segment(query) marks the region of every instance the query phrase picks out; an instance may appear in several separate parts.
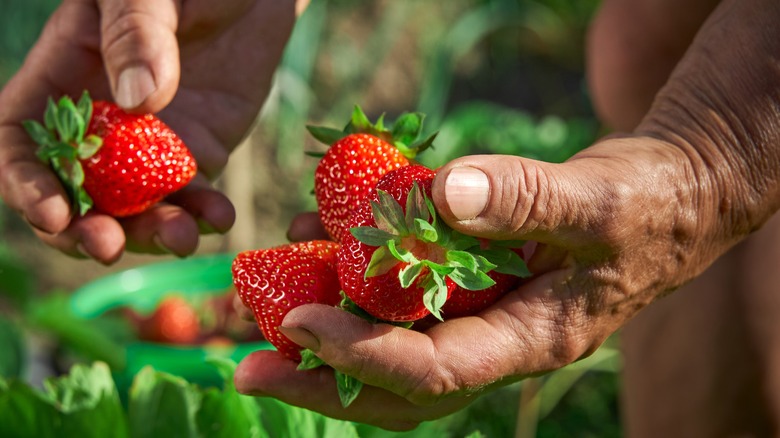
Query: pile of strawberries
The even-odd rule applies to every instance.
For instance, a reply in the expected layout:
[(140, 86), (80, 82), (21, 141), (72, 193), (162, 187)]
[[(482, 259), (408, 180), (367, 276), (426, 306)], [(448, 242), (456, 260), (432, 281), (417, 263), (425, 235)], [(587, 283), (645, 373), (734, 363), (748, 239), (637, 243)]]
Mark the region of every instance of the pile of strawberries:
[(316, 138), (329, 146), (316, 167), (314, 187), (321, 224), (333, 240), (292, 243), (272, 248), (244, 251), (233, 262), (234, 284), (243, 303), (252, 310), (265, 337), (285, 356), (296, 361), (301, 361), (301, 348), (281, 334), (278, 328), (286, 314), (293, 308), (306, 303), (320, 303), (341, 307), (375, 322), (385, 322), (407, 326), (416, 321), (438, 321), (477, 313), (517, 286), (529, 273), (522, 257), (522, 242), (478, 239), (455, 231), (440, 220), (431, 200), (431, 186), (437, 171), (415, 163), (415, 155), (432, 145), (435, 135), (420, 140), (423, 116), (417, 113), (405, 113), (388, 129), (381, 118), (373, 124), (360, 109), (356, 108), (346, 129), (308, 128)]

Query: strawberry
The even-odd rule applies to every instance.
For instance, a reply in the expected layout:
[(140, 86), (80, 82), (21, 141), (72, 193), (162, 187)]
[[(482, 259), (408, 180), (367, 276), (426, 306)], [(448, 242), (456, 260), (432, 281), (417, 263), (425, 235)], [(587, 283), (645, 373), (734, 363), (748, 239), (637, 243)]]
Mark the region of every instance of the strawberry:
[(407, 113), (398, 118), (391, 131), (384, 127), (383, 117), (372, 124), (359, 107), (356, 107), (350, 122), (343, 131), (317, 127), (308, 127), (309, 131), (319, 140), (330, 146), (320, 160), (315, 170), (314, 191), (322, 224), (333, 240), (340, 242), (342, 234), (345, 230), (347, 221), (361, 199), (369, 195), (381, 176), (392, 170), (408, 165), (417, 154), (431, 145), (435, 134), (421, 141), (415, 141), (421, 132), (423, 116), (418, 113)]
[(92, 101), (86, 91), (76, 105), (67, 95), (56, 104), (50, 98), (43, 124), (36, 121), (24, 121), (24, 128), (39, 145), (38, 157), (51, 165), (66, 187), (76, 210), (83, 216), (90, 208), (115, 217), (124, 217), (140, 213), (186, 185), (194, 176), (197, 169), (196, 162), (183, 142), (170, 128), (153, 114), (133, 115), (125, 112), (115, 104), (103, 101)]
[(336, 268), (336, 254), (340, 244), (329, 241), (312, 241), (287, 244), (268, 249), (251, 250), (239, 253), (232, 263), (233, 282), (243, 303), (252, 310), (256, 320), (264, 336), (282, 354), (292, 360), (301, 361), (301, 347), (291, 341), (280, 332), (278, 328), (286, 314), (292, 309), (303, 304), (312, 303), (320, 303), (336, 306), (342, 301)]
[(441, 309), (456, 286), (471, 290), (485, 289), (496, 283), (486, 274), (500, 266), (502, 270), (520, 275), (517, 269), (511, 269), (510, 262), (518, 262), (510, 255), (515, 253), (507, 246), (483, 250), (478, 239), (458, 233), (439, 220), (429, 196), (435, 171), (419, 165), (411, 165), (386, 173), (377, 184), (375, 194), (363, 200), (348, 223), (350, 232), (342, 235), (342, 244), (338, 254), (338, 270), (340, 283), (345, 295), (358, 307), (379, 320), (400, 322), (420, 320), (430, 314), (441, 320)]
[(140, 319), (138, 326), (139, 338), (148, 341), (172, 344), (194, 344), (200, 336), (200, 320), (197, 310), (184, 297), (172, 295), (163, 299), (151, 315)]

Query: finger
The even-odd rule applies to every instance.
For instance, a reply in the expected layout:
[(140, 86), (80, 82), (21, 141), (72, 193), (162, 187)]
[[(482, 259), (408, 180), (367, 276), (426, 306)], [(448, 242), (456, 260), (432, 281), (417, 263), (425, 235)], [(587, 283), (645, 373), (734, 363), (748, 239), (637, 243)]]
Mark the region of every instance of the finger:
[(310, 212), (297, 215), (292, 220), (287, 233), (287, 238), (291, 241), (326, 240), (330, 240), (330, 237), (323, 227), (318, 214), (315, 212)]
[(101, 50), (113, 95), (117, 104), (126, 109), (138, 112), (158, 112), (171, 101), (176, 92), (180, 77), (179, 50), (176, 34), (178, 24), (179, 8), (178, 2), (171, 0), (98, 0), (101, 16)]
[(297, 364), (284, 358), (274, 351), (258, 351), (244, 358), (237, 368), (234, 377), (237, 390), (241, 393), (258, 396), (271, 396), (289, 404), (312, 410), (333, 418), (349, 421), (355, 421), (396, 431), (411, 430), (421, 422), (441, 417), (466, 405), (471, 400), (465, 399), (453, 400), (439, 406), (431, 407), (421, 407), (413, 404), (401, 397), (376, 387), (364, 386), (356, 400), (346, 410), (340, 403), (332, 368), (322, 367), (313, 370), (303, 371), (296, 370)]
[(65, 230), (56, 234), (50, 234), (38, 230), (34, 230), (40, 240), (68, 255), (81, 258), (88, 257), (106, 265), (112, 264), (120, 258), (124, 250), (125, 242), (125, 234), (120, 224), (113, 217), (91, 212), (84, 216), (74, 218)]
[(419, 405), (434, 405), (453, 396), (465, 394), (501, 381), (507, 382), (521, 377), (558, 368), (592, 352), (614, 328), (595, 323), (579, 295), (574, 293), (564, 282), (572, 273), (562, 270), (543, 275), (504, 297), (501, 301), (478, 316), (454, 319), (435, 325), (424, 333), (384, 324), (372, 324), (344, 311), (323, 305), (305, 305), (291, 310), (285, 318), (280, 329), (288, 338), (302, 346), (311, 349), (329, 365), (370, 385), (384, 388)]
[(238, 294), (234, 294), (232, 301), (232, 306), (237, 315), (243, 320), (251, 322), (255, 321), (254, 315), (250, 308), (245, 305)]
[(202, 175), (198, 174), (194, 180), (187, 186), (167, 198), (167, 202), (178, 206), (188, 212), (196, 221), (201, 234), (223, 234), (229, 231), (235, 222), (236, 214), (234, 206), (224, 194), (212, 188)]
[(0, 128), (0, 134), (3, 144), (0, 148), (0, 196), (9, 208), (19, 213), (32, 227), (49, 234), (57, 234), (62, 232), (68, 227), (71, 217), (70, 206), (66, 195), (59, 181), (50, 168), (35, 157), (35, 146), (23, 130), (10, 126)]
[(593, 207), (600, 198), (594, 196), (600, 186), (606, 185), (599, 181), (594, 169), (583, 172), (574, 172), (571, 165), (566, 172), (562, 171), (564, 165), (547, 163), (512, 156), (486, 155), (459, 158), (445, 165), (438, 171), (433, 184), (433, 199), (442, 218), (456, 230), (475, 236), (498, 239), (530, 239), (550, 243), (560, 240), (564, 233), (575, 233), (590, 221)]
[(127, 251), (155, 254), (171, 254), (181, 257), (194, 253), (198, 246), (199, 240), (199, 233), (198, 224), (192, 216), (180, 207), (164, 203), (161, 203), (138, 215), (129, 217), (120, 220), (127, 236)]

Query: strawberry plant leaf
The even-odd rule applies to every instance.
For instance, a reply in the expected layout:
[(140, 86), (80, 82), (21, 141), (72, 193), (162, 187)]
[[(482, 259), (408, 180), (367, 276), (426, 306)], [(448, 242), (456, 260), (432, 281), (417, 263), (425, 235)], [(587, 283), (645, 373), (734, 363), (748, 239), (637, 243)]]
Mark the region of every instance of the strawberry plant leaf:
[(363, 226), (361, 227), (354, 227), (349, 230), (352, 235), (359, 241), (367, 245), (377, 247), (386, 245), (387, 242), (393, 240), (400, 240), (399, 236), (388, 232), (378, 228), (367, 226)]
[(506, 264), (498, 265), (495, 269), (495, 271), (500, 273), (512, 275), (522, 278), (530, 277), (532, 274), (527, 265), (525, 261), (516, 253), (512, 252), (510, 259)]
[(419, 239), (425, 242), (429, 242), (430, 243), (438, 241), (439, 235), (437, 229), (432, 225), (426, 221), (418, 218), (414, 222), (414, 233), (417, 237)]
[(77, 112), (81, 115), (82, 119), (86, 122), (85, 125), (91, 121), (93, 109), (92, 101), (88, 91), (85, 90), (82, 94), (77, 104)]
[(422, 152), (429, 148), (433, 148), (433, 143), (439, 132), (437, 132), (424, 139), (414, 143), (410, 145), (410, 149), (414, 150), (418, 153)]
[(406, 288), (410, 287), (419, 276), (424, 266), (423, 263), (412, 263), (414, 264), (409, 264), (399, 271), (399, 281), (402, 288)]
[(44, 125), (47, 130), (52, 131), (56, 131), (57, 125), (58, 111), (59, 111), (57, 106), (53, 99), (50, 96), (47, 101), (47, 107), (44, 114)]
[(301, 361), (298, 366), (296, 370), (308, 370), (318, 368), (326, 363), (320, 358), (310, 349), (302, 349), (301, 352)]
[(375, 221), (378, 227), (388, 232), (402, 237), (409, 235), (409, 231), (406, 225), (404, 213), (403, 209), (393, 197), (385, 191), (377, 190), (379, 202), (373, 202), (371, 203)]
[(88, 159), (95, 155), (103, 145), (103, 142), (101, 138), (95, 135), (89, 135), (84, 141), (79, 144), (77, 149), (78, 158), (82, 160)]
[(372, 124), (360, 106), (356, 105), (353, 109), (350, 125), (351, 132), (368, 132), (374, 128)]
[(402, 144), (408, 147), (419, 135), (422, 129), (424, 116), (420, 113), (404, 113), (394, 123), (392, 131), (392, 136), (396, 143), (400, 142)]
[(38, 150), (57, 144), (56, 140), (50, 131), (38, 122), (33, 120), (27, 120), (22, 123), (23, 127), (34, 142), (41, 146)]
[(147, 365), (136, 375), (129, 392), (128, 413), (132, 434), (139, 437), (152, 436), (198, 436), (196, 421), (196, 414), (201, 402), (201, 394), (183, 378), (169, 374), (156, 371)]
[(389, 250), (387, 246), (379, 246), (373, 253), (363, 278), (367, 278), (382, 275), (386, 273), (395, 266), (397, 265), (398, 261)]
[(453, 270), (453, 271), (449, 276), (450, 279), (463, 288), (468, 290), (477, 291), (482, 290), (494, 285), (495, 281), (482, 271), (472, 271), (462, 267), (460, 267)]
[(392, 255), (396, 259), (406, 263), (417, 263), (419, 260), (409, 251), (403, 248), (398, 247), (394, 241), (388, 241), (386, 248)]
[(472, 272), (476, 272), (480, 266), (475, 255), (465, 251), (447, 251), (446, 256), (447, 261), (456, 266), (464, 268)]
[(362, 382), (353, 377), (334, 369), (334, 375), (336, 379), (338, 392), (341, 403), (344, 408), (348, 407), (358, 396), (363, 386)]
[(63, 96), (58, 103), (58, 116), (55, 121), (55, 125), (61, 141), (68, 143), (79, 143), (81, 139), (79, 133), (83, 136), (85, 128), (85, 122), (81, 117), (73, 101), (68, 96)]
[(431, 216), (425, 201), (425, 193), (420, 190), (417, 182), (414, 182), (411, 189), (407, 195), (406, 204), (405, 223), (409, 229), (413, 229), (415, 220), (419, 218), (427, 222), (430, 220)]
[(434, 271), (427, 280), (424, 287), (423, 302), (426, 308), (430, 311), (433, 316), (442, 321), (441, 308), (447, 300), (447, 288), (444, 276)]
[(345, 136), (345, 134), (343, 131), (327, 127), (307, 126), (306, 128), (314, 138), (323, 143), (329, 146), (331, 145)]

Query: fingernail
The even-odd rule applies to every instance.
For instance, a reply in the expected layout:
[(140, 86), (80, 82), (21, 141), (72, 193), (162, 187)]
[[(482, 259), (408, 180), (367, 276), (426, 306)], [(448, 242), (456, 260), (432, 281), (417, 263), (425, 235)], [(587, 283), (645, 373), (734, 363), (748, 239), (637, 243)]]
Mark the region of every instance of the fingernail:
[(126, 69), (120, 73), (117, 83), (116, 96), (116, 102), (120, 107), (128, 109), (136, 107), (142, 103), (145, 99), (155, 91), (157, 87), (150, 70), (144, 66), (134, 66)]
[(290, 327), (278, 326), (281, 333), (295, 343), (304, 348), (307, 348), (315, 352), (315, 353), (319, 351), (320, 345), (319, 341), (315, 335), (304, 328), (296, 327)]
[(449, 207), (453, 215), (460, 220), (466, 220), (475, 218), (484, 210), (488, 202), (490, 186), (488, 178), (486, 174), (480, 170), (472, 167), (458, 167), (451, 170), (445, 182), (445, 196)]

